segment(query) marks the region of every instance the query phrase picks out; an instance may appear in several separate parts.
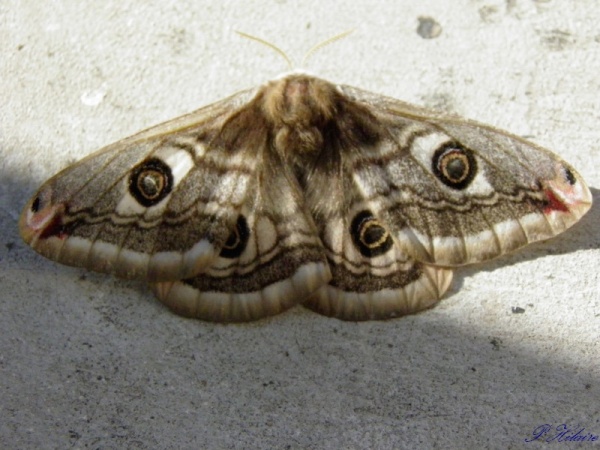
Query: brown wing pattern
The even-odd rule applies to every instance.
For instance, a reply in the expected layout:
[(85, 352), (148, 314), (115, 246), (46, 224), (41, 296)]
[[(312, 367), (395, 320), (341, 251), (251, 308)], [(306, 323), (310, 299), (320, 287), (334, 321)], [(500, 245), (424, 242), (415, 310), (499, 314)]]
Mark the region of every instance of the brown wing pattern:
[(591, 194), (578, 173), (559, 157), (517, 137), (475, 122), (443, 116), (396, 100), (300, 74), (291, 74), (113, 144), (59, 173), (42, 186), (23, 211), (19, 225), (22, 238), (42, 255), (60, 262), (127, 277), (149, 280), (160, 300), (182, 315), (217, 321), (245, 321), (275, 314), (299, 302), (321, 313), (349, 320), (382, 319), (420, 311), (436, 303), (449, 286), (453, 274), (448, 267), (487, 260), (534, 241), (554, 236), (574, 224), (591, 206)]

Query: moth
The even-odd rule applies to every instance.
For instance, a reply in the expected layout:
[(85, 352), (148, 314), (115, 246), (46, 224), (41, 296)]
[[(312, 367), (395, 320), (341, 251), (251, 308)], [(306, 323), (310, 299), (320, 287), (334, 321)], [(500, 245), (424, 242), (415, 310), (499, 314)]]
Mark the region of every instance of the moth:
[(299, 303), (319, 313), (347, 320), (387, 319), (432, 307), (448, 289), (455, 267), (486, 261), (530, 243), (557, 235), (577, 222), (591, 206), (591, 194), (581, 176), (560, 157), (518, 137), (473, 121), (449, 116), (349, 86), (334, 84), (301, 72), (293, 72), (107, 146), (50, 178), (26, 205), (18, 222), (22, 239), (43, 256), (59, 262), (127, 278), (147, 280), (159, 299), (178, 314), (213, 321), (248, 321), (277, 314)]

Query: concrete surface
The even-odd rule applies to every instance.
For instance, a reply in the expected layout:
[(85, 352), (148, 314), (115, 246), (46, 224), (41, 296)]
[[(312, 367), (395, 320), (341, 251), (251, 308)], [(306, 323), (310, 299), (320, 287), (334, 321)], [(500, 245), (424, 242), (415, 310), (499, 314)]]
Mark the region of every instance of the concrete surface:
[[(0, 447), (8, 449), (227, 448), (354, 449), (371, 448), (541, 448), (550, 444), (525, 441), (542, 423), (600, 435), (600, 300), (599, 287), (600, 87), (600, 11), (595, 0), (535, 0), (311, 1), (227, 2), (189, 1), (157, 2), (108, 0), (103, 2), (2, 0), (0, 12)], [(39, 256), (20, 242), (16, 223), (21, 208), (40, 183), (70, 162), (145, 127), (189, 111), (287, 70), (284, 61), (269, 49), (235, 35), (236, 28), (274, 42), (298, 60), (314, 44), (352, 27), (357, 33), (316, 53), (306, 67), (320, 76), (481, 120), (527, 137), (558, 152), (579, 170), (592, 188), (596, 205), (580, 224), (562, 236), (491, 263), (458, 271), (452, 290), (437, 308), (416, 316), (384, 322), (345, 323), (298, 308), (274, 318), (247, 325), (217, 325), (179, 318), (160, 305), (142, 283), (128, 282), (58, 265)], [(596, 448), (600, 442), (556, 441), (554, 448)]]

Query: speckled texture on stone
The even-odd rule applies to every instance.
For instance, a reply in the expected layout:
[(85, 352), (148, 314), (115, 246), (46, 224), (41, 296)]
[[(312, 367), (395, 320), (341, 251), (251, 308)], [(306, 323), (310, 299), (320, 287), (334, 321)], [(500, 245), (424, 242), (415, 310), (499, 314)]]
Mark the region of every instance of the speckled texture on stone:
[[(108, 1), (92, 3), (69, 0), (50, 2), (4, 0), (0, 6), (0, 418), (0, 448), (47, 448), (290, 448), (294, 449), (389, 448), (543, 448), (542, 442), (525, 443), (539, 424), (566, 424), (600, 436), (600, 309), (599, 278), (600, 214), (596, 206), (577, 226), (560, 237), (490, 263), (460, 270), (448, 295), (437, 308), (415, 316), (385, 322), (345, 323), (298, 308), (271, 319), (247, 325), (226, 326), (179, 318), (160, 306), (143, 283), (123, 281), (52, 263), (35, 254), (19, 240), (16, 223), (21, 208), (40, 183), (67, 164), (104, 145), (277, 75), (287, 66), (273, 51), (235, 35), (237, 29), (272, 41), (298, 61), (311, 45), (353, 27), (356, 34), (320, 50), (306, 66), (321, 77), (468, 116), (530, 138), (560, 154), (582, 172), (599, 204), (600, 167), (599, 134), (600, 11), (595, 0), (561, 1), (440, 0), (371, 2), (363, 1), (178, 2)], [(442, 29), (437, 36), (426, 40), (418, 33), (419, 17), (431, 18)]]

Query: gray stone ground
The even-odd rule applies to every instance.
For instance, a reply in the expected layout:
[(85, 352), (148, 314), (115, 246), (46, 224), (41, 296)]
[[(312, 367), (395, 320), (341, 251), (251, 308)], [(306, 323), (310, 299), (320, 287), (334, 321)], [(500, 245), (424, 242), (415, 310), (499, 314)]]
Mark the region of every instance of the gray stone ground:
[[(61, 266), (41, 258), (19, 240), (16, 224), (20, 210), (41, 182), (72, 161), (140, 129), (181, 114), (285, 71), (285, 63), (270, 50), (238, 37), (232, 30), (241, 30), (268, 39), (298, 58), (313, 44), (352, 27), (356, 34), (321, 50), (308, 62), (308, 69), (322, 77), (475, 118), (529, 138), (560, 153), (582, 173), (599, 202), (600, 169), (599, 132), (600, 11), (596, 1), (489, 0), (220, 2), (196, 1), (163, 2), (161, 6), (140, 0), (95, 2), (4, 0), (0, 5), (0, 431), (0, 447), (8, 449), (61, 448), (290, 448), (294, 449), (389, 448), (541, 448), (549, 444), (524, 442), (540, 424), (549, 424), (600, 435), (600, 300), (598, 276), (600, 236), (598, 207), (565, 235), (490, 263), (458, 271), (452, 289), (437, 308), (416, 316), (384, 322), (345, 323), (298, 308), (274, 318), (247, 325), (219, 325), (178, 318), (159, 304), (144, 285)], [(561, 442), (555, 448), (596, 448), (600, 442)]]

